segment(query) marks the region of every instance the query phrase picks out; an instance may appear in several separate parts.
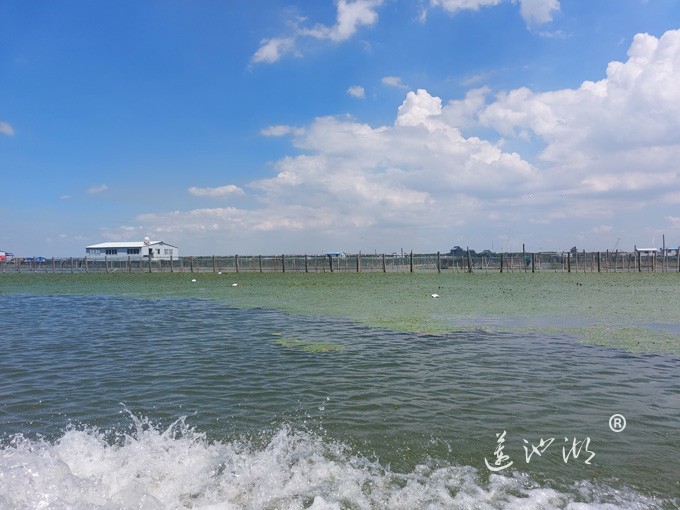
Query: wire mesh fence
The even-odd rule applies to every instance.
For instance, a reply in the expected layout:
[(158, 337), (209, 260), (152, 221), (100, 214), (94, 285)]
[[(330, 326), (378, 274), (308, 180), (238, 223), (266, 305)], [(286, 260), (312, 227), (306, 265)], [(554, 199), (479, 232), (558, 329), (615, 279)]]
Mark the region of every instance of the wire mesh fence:
[(156, 273), (191, 272), (196, 273), (215, 272), (251, 273), (258, 272), (303, 272), (310, 273), (385, 272), (536, 272), (540, 271), (587, 272), (680, 272), (680, 260), (676, 249), (673, 253), (660, 254), (640, 251), (630, 252), (593, 252), (483, 253), (466, 252), (453, 254), (418, 254), (414, 253), (394, 254), (290, 255), (233, 255), (191, 256), (174, 259), (156, 259), (127, 257), (81, 258), (40, 258), (0, 261), (0, 272), (105, 273)]

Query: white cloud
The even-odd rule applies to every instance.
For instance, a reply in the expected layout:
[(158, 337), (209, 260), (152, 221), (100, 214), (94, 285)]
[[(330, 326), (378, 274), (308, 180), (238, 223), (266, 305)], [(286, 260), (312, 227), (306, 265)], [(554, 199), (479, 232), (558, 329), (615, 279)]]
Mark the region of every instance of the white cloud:
[[(220, 208), (170, 212), (139, 217), (153, 231), (187, 235), (203, 232), (230, 232), (229, 238), (245, 243), (257, 237), (265, 248), (275, 241), (293, 252), (313, 242), (330, 248), (361, 249), (363, 237), (379, 249), (394, 249), (393, 240), (403, 238), (410, 246), (436, 250), (463, 237), (470, 243), (484, 244), (476, 227), (482, 221), (489, 240), (503, 234), (508, 240), (505, 250), (537, 238), (544, 249), (563, 249), (576, 243), (600, 249), (613, 246), (621, 238), (620, 248), (638, 242), (626, 232), (644, 232), (646, 228), (669, 228), (666, 234), (680, 233), (676, 220), (668, 216), (669, 205), (680, 203), (680, 87), (680, 31), (671, 31), (658, 38), (642, 34), (635, 37), (625, 62), (611, 62), (601, 81), (584, 81), (580, 87), (539, 93), (524, 87), (492, 95), (488, 88), (472, 89), (463, 97), (446, 103), (423, 89), (407, 92), (390, 125), (371, 125), (346, 117), (318, 117), (305, 127), (273, 126), (262, 131), (263, 136), (291, 135), (291, 154), (272, 163), (273, 175), (247, 184), (255, 199), (250, 208)], [(521, 147), (530, 141), (533, 151), (521, 154), (505, 147)], [(566, 227), (574, 239), (559, 237)], [(485, 132), (488, 140), (467, 132)]]
[(464, 10), (478, 10), (481, 8), (495, 6), (505, 1), (509, 1), (520, 4), (520, 14), (526, 22), (529, 27), (535, 24), (543, 24), (552, 21), (554, 13), (559, 12), (560, 6), (559, 0), (430, 0), (431, 7), (440, 7), (451, 14)]
[(360, 27), (374, 25), (378, 19), (377, 8), (382, 5), (383, 0), (337, 0), (336, 24), (329, 26), (318, 24), (311, 28), (305, 28), (299, 25), (303, 18), (293, 24), (292, 33), (284, 37), (267, 38), (261, 41), (260, 47), (251, 58), (252, 63), (275, 63), (284, 56), (289, 54), (300, 55), (299, 44), (300, 39), (307, 39), (326, 40), (337, 43), (343, 42), (354, 36)]
[[(530, 134), (546, 144), (540, 156), (544, 163), (556, 172), (568, 173), (573, 181), (580, 182), (588, 191), (631, 191), (680, 185), (676, 163), (680, 158), (680, 87), (680, 30), (667, 32), (659, 39), (646, 34), (638, 34), (631, 45), (626, 62), (610, 62), (605, 78), (597, 82), (586, 81), (577, 89), (564, 89), (539, 94), (524, 88), (498, 94), (493, 103), (481, 107), (470, 117), (508, 137)], [(461, 105), (457, 104), (455, 108), (460, 114)]]
[(15, 134), (14, 130), (10, 124), (9, 123), (0, 121), (0, 133), (8, 136), (12, 136)]
[(403, 83), (400, 77), (396, 76), (387, 76), (382, 78), (383, 85), (404, 89), (408, 89), (408, 86)]
[(61, 200), (71, 200), (72, 198), (72, 196), (65, 194), (66, 195), (62, 195), (58, 198)]
[(432, 228), (440, 223), (440, 214), (453, 203), (457, 204), (455, 225), (459, 225), (475, 215), (484, 204), (484, 197), (513, 196), (540, 180), (532, 166), (515, 154), (505, 152), (491, 143), (475, 138), (465, 139), (458, 129), (441, 120), (441, 100), (423, 90), (408, 93), (393, 125), (376, 127), (337, 117), (321, 117), (297, 133), (293, 141), (299, 155), (282, 158), (274, 164), (275, 176), (249, 183), (261, 206), (252, 210), (233, 208), (200, 209), (139, 217), (140, 221), (149, 222), (177, 232), (207, 231), (296, 232), (314, 232), (321, 238), (343, 239), (352, 236), (356, 229), (363, 229), (382, 236), (390, 229)]
[(287, 54), (296, 53), (295, 41), (295, 37), (287, 37), (283, 38), (272, 38), (263, 40), (260, 47), (252, 57), (252, 63), (274, 63)]
[(269, 126), (261, 130), (260, 133), (261, 135), (271, 137), (278, 137), (285, 136), (290, 134), (294, 134), (299, 130), (296, 128), (291, 126), (283, 125), (272, 125), (274, 126)]
[(237, 186), (233, 185), (224, 185), (226, 186), (214, 187), (206, 187), (202, 188), (198, 187), (192, 187), (188, 188), (188, 192), (192, 195), (197, 196), (218, 197), (222, 197), (235, 194), (240, 195), (244, 194), (243, 190)]
[(362, 99), (365, 98), (365, 91), (364, 87), (357, 85), (353, 86), (350, 86), (347, 90), (347, 94), (348, 94), (353, 97)]
[(98, 194), (106, 191), (110, 188), (105, 184), (100, 184), (102, 185), (98, 185), (90, 187), (87, 191), (88, 194)]
[(493, 6), (497, 5), (504, 0), (431, 0), (429, 4), (433, 7), (441, 7), (445, 10), (451, 13), (454, 13), (460, 10), (478, 10), (482, 7)]
[(559, 12), (560, 8), (559, 0), (520, 0), (520, 13), (528, 25), (539, 24), (543, 24), (552, 21), (554, 13)]
[(416, 93), (412, 92), (408, 92), (405, 100), (399, 108), (396, 123), (399, 126), (415, 126), (422, 125), (434, 128), (442, 124), (435, 120), (442, 113), (442, 104), (440, 98), (431, 96), (425, 89), (419, 89)]
[(336, 42), (342, 42), (352, 37), (356, 32), (360, 26), (370, 26), (376, 23), (378, 19), (376, 8), (382, 4), (382, 0), (339, 0), (337, 3), (337, 13), (336, 24), (330, 27), (319, 24), (312, 29), (299, 31), (301, 35), (307, 35), (319, 39), (326, 39)]

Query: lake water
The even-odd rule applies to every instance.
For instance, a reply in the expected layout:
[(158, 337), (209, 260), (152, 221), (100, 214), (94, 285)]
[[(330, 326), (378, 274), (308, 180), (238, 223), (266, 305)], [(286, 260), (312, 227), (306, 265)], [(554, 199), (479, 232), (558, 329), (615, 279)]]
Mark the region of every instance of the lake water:
[[(294, 316), (271, 310), (233, 308), (209, 299), (147, 299), (117, 296), (0, 295), (0, 508), (391, 508), (478, 508), (482, 509), (555, 508), (677, 508), (680, 504), (680, 360), (672, 356), (631, 354), (617, 349), (583, 345), (566, 336), (473, 331), (434, 336), (376, 330), (338, 319)], [(625, 430), (613, 432), (609, 419), (617, 413), (626, 418)]]

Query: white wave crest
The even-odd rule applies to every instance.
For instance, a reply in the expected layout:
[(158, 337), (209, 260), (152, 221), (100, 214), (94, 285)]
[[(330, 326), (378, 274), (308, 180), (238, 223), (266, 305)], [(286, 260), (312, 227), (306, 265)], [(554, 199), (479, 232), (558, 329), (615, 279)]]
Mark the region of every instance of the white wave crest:
[(68, 430), (54, 442), (17, 435), (0, 446), (0, 509), (152, 509), (179, 508), (208, 509), (302, 509), (379, 508), (402, 509), (426, 508), (469, 509), (634, 509), (663, 508), (665, 503), (629, 490), (619, 491), (582, 481), (569, 494), (535, 484), (522, 475), (508, 476), (491, 475), (486, 482), (473, 467), (419, 465), (411, 473), (396, 473), (381, 464), (353, 454), (346, 445), (325, 440), (317, 435), (283, 426), (260, 447), (250, 441), (210, 442), (181, 418), (164, 430), (143, 419), (131, 416), (136, 430), (130, 435), (111, 434), (91, 428)]

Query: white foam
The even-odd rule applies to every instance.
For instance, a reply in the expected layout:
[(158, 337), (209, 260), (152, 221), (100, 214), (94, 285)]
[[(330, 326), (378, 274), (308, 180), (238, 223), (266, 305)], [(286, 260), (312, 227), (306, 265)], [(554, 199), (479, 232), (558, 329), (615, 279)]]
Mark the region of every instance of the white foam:
[(164, 431), (145, 420), (131, 416), (136, 429), (130, 436), (91, 429), (69, 429), (55, 442), (16, 436), (0, 448), (0, 509), (68, 509), (133, 509), (189, 508), (202, 509), (272, 508), (302, 509), (379, 508), (402, 509), (426, 508), (529, 509), (636, 509), (661, 508), (662, 502), (629, 490), (619, 491), (585, 482), (579, 483), (569, 494), (537, 485), (523, 475), (507, 476), (492, 475), (485, 483), (473, 467), (420, 465), (409, 473), (395, 473), (380, 464), (355, 455), (344, 445), (327, 441), (316, 435), (282, 427), (259, 448), (249, 441), (211, 442), (202, 434), (187, 426), (183, 417)]

